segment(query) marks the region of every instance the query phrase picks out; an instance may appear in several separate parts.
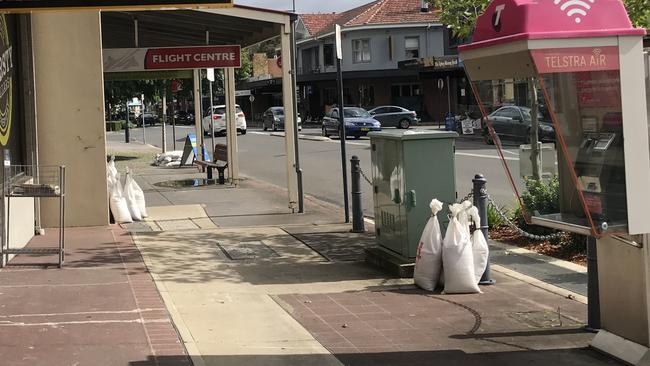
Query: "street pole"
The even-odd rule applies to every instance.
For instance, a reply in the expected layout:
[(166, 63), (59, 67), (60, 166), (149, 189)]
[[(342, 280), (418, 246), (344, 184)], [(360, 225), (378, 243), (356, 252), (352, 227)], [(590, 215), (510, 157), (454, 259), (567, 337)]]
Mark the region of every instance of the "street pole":
[[(300, 164), (299, 146), (298, 125), (298, 114), (296, 90), (297, 88), (296, 63), (296, 40), (295, 36), (296, 30), (296, 23), (295, 18), (292, 20), (290, 37), (291, 39), (291, 66), (292, 74), (291, 72), (293, 107), (293, 115), (294, 121), (293, 125), (295, 153), (295, 167), (297, 178), (298, 200), (299, 213), (304, 213), (304, 194), (302, 170)], [(294, 2), (294, 15), (295, 13), (295, 0)]]
[(337, 73), (339, 105), (338, 107), (339, 115), (339, 122), (340, 126), (339, 129), (341, 148), (341, 152), (343, 184), (344, 205), (345, 213), (345, 222), (349, 224), (350, 220), (348, 189), (347, 169), (346, 152), (346, 133), (344, 115), (344, 97), (343, 80), (341, 64), (341, 59), (337, 57)]
[(351, 157), (351, 186), (352, 190), (351, 194), (352, 196), (352, 219), (353, 227), (351, 232), (356, 233), (361, 233), (365, 232), (365, 228), (363, 214), (362, 198), (361, 175), (360, 159), (356, 155)]
[(130, 143), (130, 136), (129, 117), (129, 113), (128, 100), (127, 98), (126, 105), (126, 110), (125, 133), (125, 143)]
[[(542, 177), (540, 145), (539, 138), (538, 108), (537, 99), (537, 92), (535, 78), (531, 76), (528, 80), (528, 86), (530, 90), (531, 102), (531, 127), (529, 137), (531, 149), (530, 159), (532, 166), (532, 173), (533, 179), (539, 181)], [(523, 123), (524, 121), (519, 122)]]
[[(211, 148), (214, 149), (215, 145), (214, 119), (213, 93), (213, 89), (214, 71), (213, 72), (213, 77), (211, 80), (209, 77), (209, 87), (210, 109), (210, 123), (211, 143)], [(213, 152), (213, 156), (214, 154), (214, 150), (212, 150)]]
[(176, 123), (175, 116), (175, 102), (174, 93), (172, 89), (171, 93), (172, 103), (171, 102), (172, 108), (172, 127), (173, 149), (175, 152), (176, 148), (176, 138), (175, 121)]
[(142, 123), (143, 139), (143, 143), (146, 144), (146, 131), (145, 124), (146, 126), (145, 119), (145, 109), (144, 94), (141, 94), (141, 109)]
[(167, 106), (166, 104), (167, 100), (166, 95), (167, 97), (167, 85), (166, 80), (163, 84), (162, 107), (162, 115), (163, 113), (162, 120), (162, 152), (164, 155), (167, 151), (166, 144), (167, 146), (166, 126), (167, 110)]

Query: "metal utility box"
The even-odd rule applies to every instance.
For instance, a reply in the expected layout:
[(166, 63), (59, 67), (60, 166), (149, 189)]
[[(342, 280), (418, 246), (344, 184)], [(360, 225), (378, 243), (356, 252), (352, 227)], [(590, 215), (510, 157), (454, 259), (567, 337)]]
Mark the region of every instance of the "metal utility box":
[[(379, 246), (404, 259), (412, 261), (415, 257), (420, 237), (425, 225), (431, 214), (429, 203), (434, 197), (443, 202), (456, 202), (455, 163), (454, 157), (456, 132), (417, 130), (391, 130), (370, 133), (372, 162), (373, 188), (376, 237)], [(442, 225), (446, 225), (448, 218), (441, 214), (439, 218)]]

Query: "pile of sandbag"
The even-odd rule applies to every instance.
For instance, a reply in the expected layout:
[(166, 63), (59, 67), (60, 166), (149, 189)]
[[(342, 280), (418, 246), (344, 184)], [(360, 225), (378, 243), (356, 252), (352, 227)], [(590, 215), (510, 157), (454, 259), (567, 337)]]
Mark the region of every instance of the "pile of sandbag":
[(107, 181), (109, 196), (109, 207), (114, 219), (116, 223), (130, 223), (134, 221), (139, 221), (148, 216), (147, 213), (144, 192), (133, 178), (130, 170), (127, 166), (126, 173), (125, 183), (122, 187), (120, 175), (115, 166), (114, 157), (113, 156), (107, 164)]
[(181, 166), (181, 159), (184, 151), (172, 151), (170, 152), (157, 154), (154, 158), (153, 164), (156, 166), (172, 167)]
[[(443, 203), (435, 199), (430, 204), (432, 215), (425, 227), (418, 247), (415, 265), (414, 278), (415, 284), (425, 290), (432, 291), (439, 285), (444, 287), (444, 293), (481, 293), (478, 284), (487, 266), (489, 251), (486, 239), (480, 229), (481, 225), (478, 210), (469, 201), (449, 206), (450, 221), (443, 239), (437, 215), (442, 209)], [(471, 234), (470, 229), (470, 223), (474, 223), (475, 230)]]

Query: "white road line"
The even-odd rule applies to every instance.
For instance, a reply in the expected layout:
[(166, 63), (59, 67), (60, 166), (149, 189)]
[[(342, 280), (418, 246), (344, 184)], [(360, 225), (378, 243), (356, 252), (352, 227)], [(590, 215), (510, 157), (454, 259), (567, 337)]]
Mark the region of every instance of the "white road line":
[[(502, 159), (498, 156), (488, 155), (478, 154), (468, 153), (464, 153), (456, 152), (456, 155), (464, 156), (481, 158), (496, 159)], [(505, 157), (503, 158), (506, 160), (515, 161), (519, 161), (519, 158)]]

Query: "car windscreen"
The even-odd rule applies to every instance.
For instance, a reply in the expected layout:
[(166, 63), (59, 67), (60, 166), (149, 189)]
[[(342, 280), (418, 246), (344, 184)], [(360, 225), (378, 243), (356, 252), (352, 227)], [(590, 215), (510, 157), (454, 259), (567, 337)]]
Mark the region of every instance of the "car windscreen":
[(369, 112), (361, 108), (345, 108), (344, 111), (344, 116), (348, 118), (369, 118), (370, 116)]
[(275, 115), (280, 116), (284, 116), (284, 110), (282, 109), (274, 109), (273, 112)]
[[(214, 114), (222, 115), (226, 114), (226, 109), (222, 107), (215, 107), (214, 110)], [(242, 109), (238, 106), (236, 108), (236, 113), (242, 113)]]

